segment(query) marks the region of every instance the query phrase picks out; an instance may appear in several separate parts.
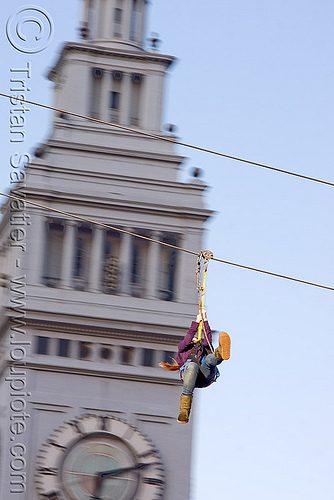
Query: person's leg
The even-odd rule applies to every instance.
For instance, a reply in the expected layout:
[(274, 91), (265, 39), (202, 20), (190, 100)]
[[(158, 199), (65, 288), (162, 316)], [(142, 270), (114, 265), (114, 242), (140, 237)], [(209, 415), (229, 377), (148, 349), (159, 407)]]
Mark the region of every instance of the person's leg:
[(194, 389), (196, 384), (197, 377), (199, 372), (199, 367), (196, 362), (189, 361), (185, 366), (181, 373), (181, 377), (183, 381), (183, 388), (182, 393), (180, 397), (180, 412), (177, 421), (180, 423), (187, 423), (189, 420), (189, 416), (192, 404), (193, 394)]
[(190, 361), (185, 366), (181, 373), (181, 377), (183, 381), (183, 386), (182, 395), (191, 396), (193, 395), (193, 393), (196, 383), (197, 376), (199, 372), (199, 367), (196, 362)]
[(209, 381), (215, 378), (216, 372), (216, 366), (222, 362), (222, 358), (218, 359), (216, 358), (215, 354), (211, 353), (206, 356), (201, 365), (201, 370), (205, 378)]
[(229, 335), (225, 332), (220, 332), (219, 337), (219, 347), (216, 348), (214, 352), (206, 356), (201, 365), (201, 371), (207, 383), (202, 380), (198, 380), (198, 385), (200, 382), (202, 387), (205, 387), (211, 383), (216, 379), (217, 370), (216, 366), (220, 364), (224, 360), (228, 360), (230, 357), (230, 349), (231, 341)]

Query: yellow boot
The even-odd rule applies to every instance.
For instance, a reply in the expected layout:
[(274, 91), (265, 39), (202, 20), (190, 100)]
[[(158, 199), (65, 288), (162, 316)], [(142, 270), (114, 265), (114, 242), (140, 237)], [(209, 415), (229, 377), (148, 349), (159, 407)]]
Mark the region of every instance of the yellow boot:
[(181, 394), (180, 401), (180, 413), (178, 417), (177, 422), (182, 423), (187, 423), (189, 420), (189, 416), (192, 404), (193, 396), (189, 396)]

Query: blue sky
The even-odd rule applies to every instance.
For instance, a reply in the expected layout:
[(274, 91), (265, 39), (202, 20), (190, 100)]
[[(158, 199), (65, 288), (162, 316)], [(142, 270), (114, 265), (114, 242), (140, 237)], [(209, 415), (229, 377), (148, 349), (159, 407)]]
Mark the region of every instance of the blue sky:
[[(211, 261), (209, 266), (206, 304), (211, 327), (228, 331), (232, 338), (232, 359), (222, 365), (220, 380), (210, 388), (196, 392), (195, 437), (191, 500), (210, 498), (273, 500), (332, 500), (334, 491), (332, 467), (334, 456), (333, 356), (334, 352), (333, 292), (291, 282)], [(162, 42), (160, 51), (178, 57), (168, 79), (164, 122), (176, 124), (179, 136), (183, 141), (288, 170), (334, 182), (333, 161), (334, 5), (329, 1), (294, 0), (270, 2), (263, 0), (189, 1), (152, 1), (149, 5), (148, 33), (159, 33)], [(210, 186), (206, 194), (206, 205), (217, 212), (207, 226), (204, 248), (208, 248), (219, 258), (327, 285), (334, 286), (333, 188), (179, 147), (177, 151), (187, 157), (180, 178), (187, 179), (192, 166), (203, 168), (205, 182)], [(52, 105), (52, 84), (43, 77), (55, 60), (63, 40), (77, 40), (79, 2), (39, 0), (36, 4), (48, 10), (54, 20), (55, 36), (47, 51), (32, 55), (21, 54), (11, 48), (2, 29), (1, 36), (2, 56), (1, 91), (9, 92), (10, 68), (31, 61), (33, 69), (29, 98)], [(51, 113), (31, 106), (27, 124), (27, 139), (22, 154), (49, 136)], [(3, 157), (0, 179), (3, 190), (8, 186), (10, 148), (8, 144), (8, 103), (1, 98), (1, 132)], [(2, 26), (22, 1), (15, 0), (2, 6)]]

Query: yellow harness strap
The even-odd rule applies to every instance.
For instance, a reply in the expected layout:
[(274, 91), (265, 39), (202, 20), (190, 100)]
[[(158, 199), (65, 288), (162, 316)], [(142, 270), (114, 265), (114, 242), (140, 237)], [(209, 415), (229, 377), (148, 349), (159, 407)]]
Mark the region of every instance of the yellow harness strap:
[[(198, 256), (196, 273), (197, 275), (197, 285), (199, 300), (199, 306), (200, 310), (204, 307), (205, 289), (207, 269), (208, 269), (208, 264), (209, 260), (213, 257), (213, 253), (210, 251), (201, 251)], [(197, 333), (198, 340), (201, 340), (201, 336), (203, 328), (203, 317), (199, 324), (198, 329), (198, 335)], [(204, 261), (203, 266), (203, 282), (201, 286), (201, 279), (200, 275), (201, 267), (201, 261), (202, 257)]]
[[(200, 308), (203, 308), (204, 306), (205, 288), (206, 278), (207, 268), (204, 264), (203, 283), (201, 289), (201, 293)], [(199, 324), (198, 329), (198, 340), (201, 340), (201, 336), (203, 327), (203, 319), (202, 319)]]

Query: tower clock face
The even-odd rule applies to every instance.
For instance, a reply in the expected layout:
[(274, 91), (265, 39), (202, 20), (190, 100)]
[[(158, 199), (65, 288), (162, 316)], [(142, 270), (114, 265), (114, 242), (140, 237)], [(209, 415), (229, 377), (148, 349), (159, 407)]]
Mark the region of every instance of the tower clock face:
[(66, 423), (54, 432), (43, 445), (38, 455), (36, 463), (36, 487), (41, 500), (157, 500), (162, 498), (164, 489), (164, 472), (162, 462), (156, 449), (150, 441), (135, 428), (123, 421), (115, 418), (92, 415), (87, 415), (81, 418)]

